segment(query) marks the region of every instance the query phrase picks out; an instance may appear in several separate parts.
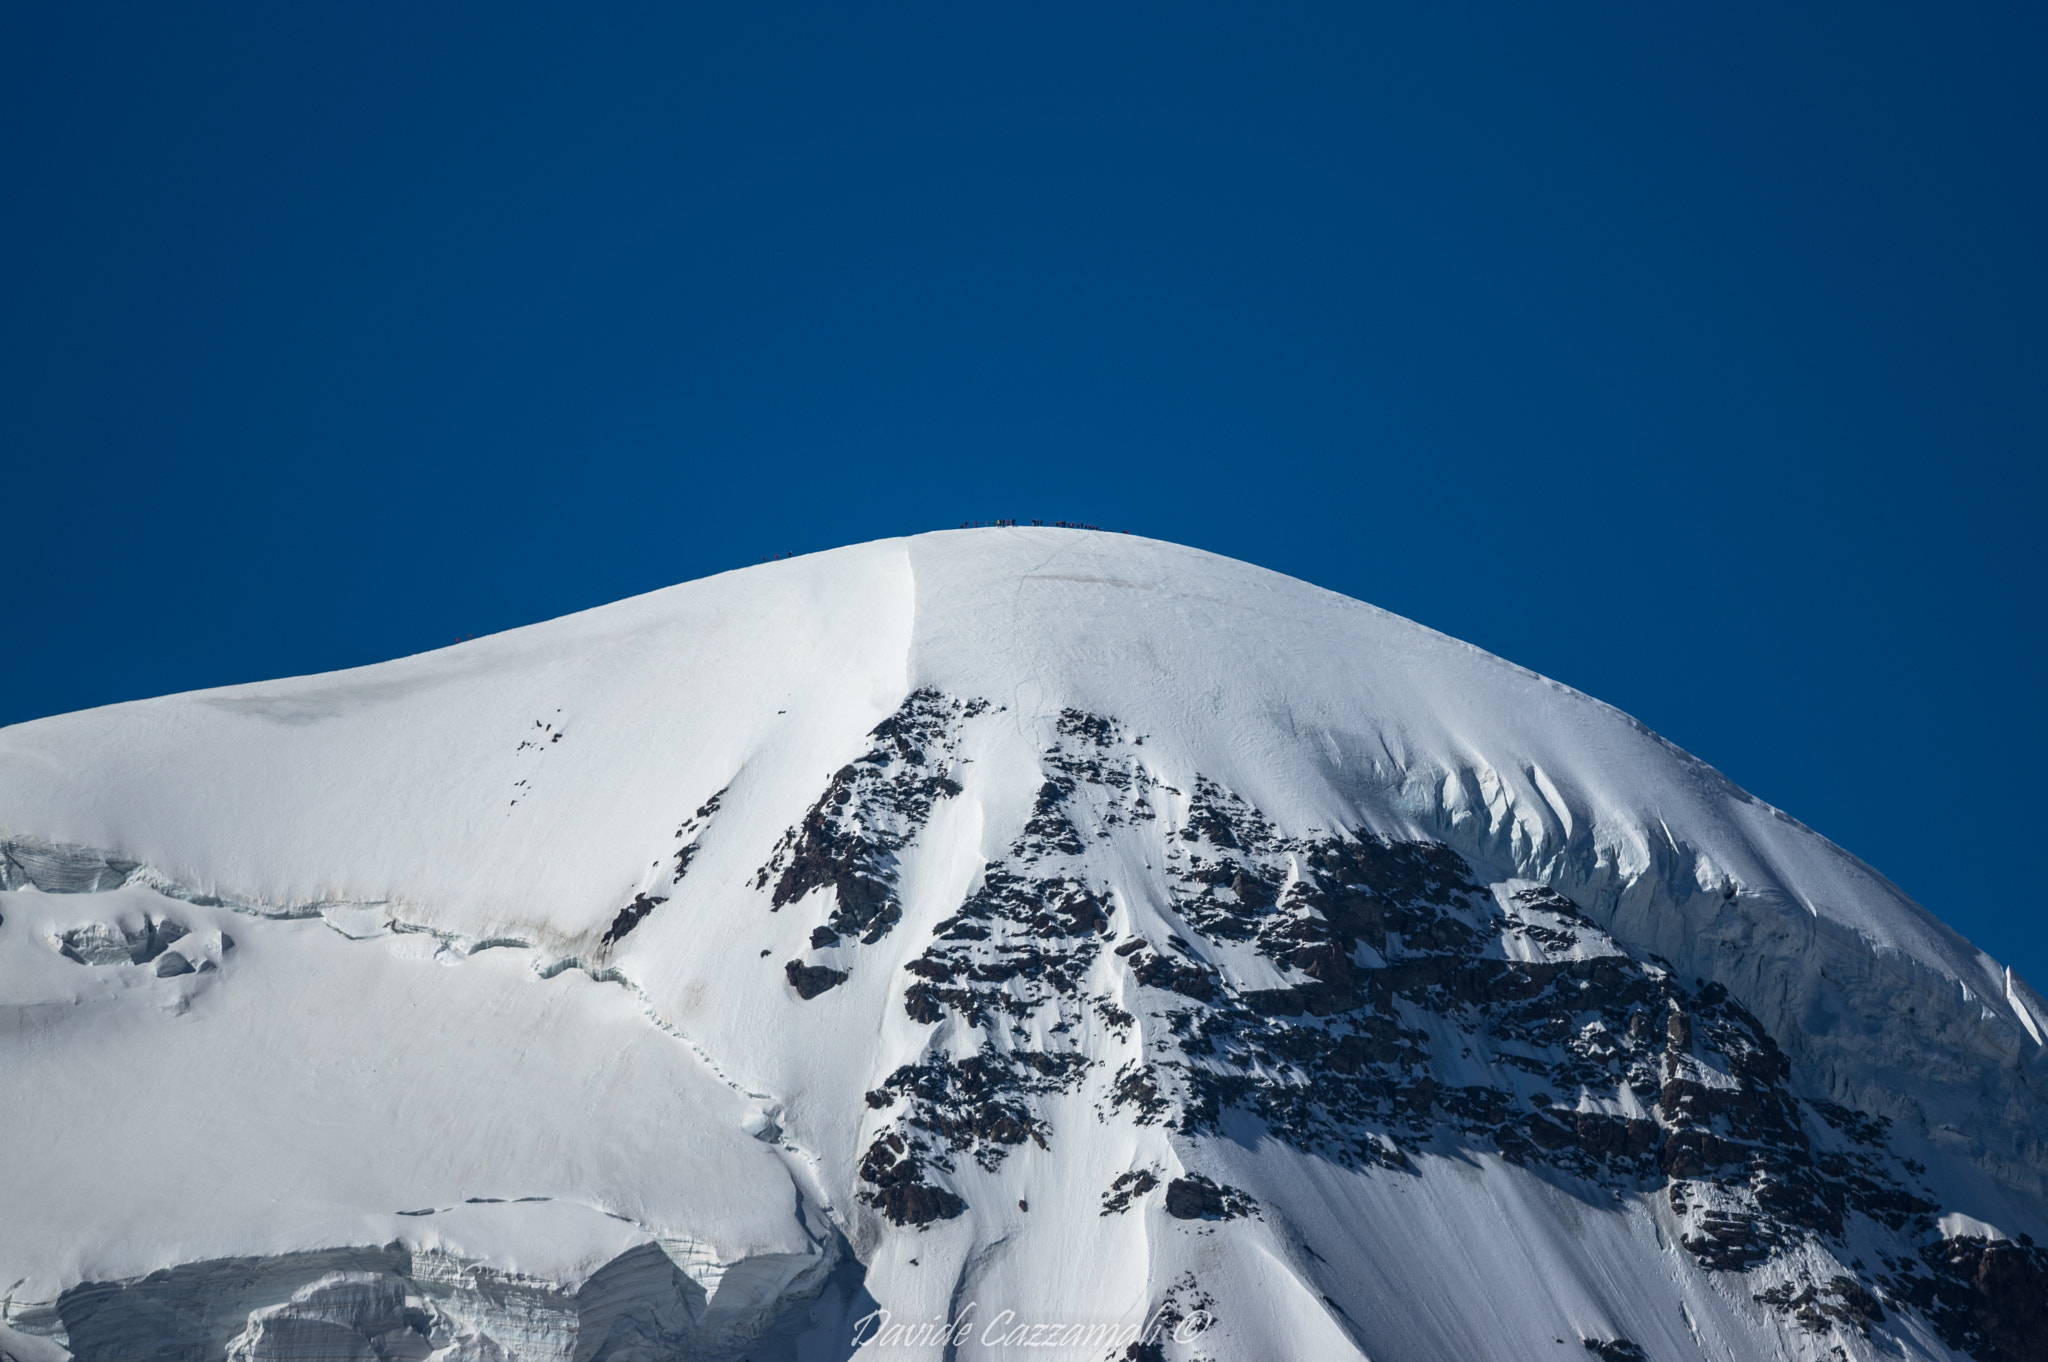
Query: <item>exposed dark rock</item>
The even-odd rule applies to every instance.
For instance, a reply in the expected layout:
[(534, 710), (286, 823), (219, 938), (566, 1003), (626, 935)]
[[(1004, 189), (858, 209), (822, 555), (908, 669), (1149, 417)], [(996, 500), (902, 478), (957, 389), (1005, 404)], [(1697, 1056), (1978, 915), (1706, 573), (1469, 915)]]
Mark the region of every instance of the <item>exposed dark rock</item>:
[(1594, 1354), (1603, 1362), (1648, 1362), (1647, 1355), (1640, 1346), (1627, 1339), (1617, 1339), (1605, 1341), (1586, 1339), (1581, 1341), (1585, 1350)]
[(601, 939), (601, 945), (608, 946), (615, 944), (636, 927), (659, 905), (667, 901), (666, 897), (638, 893), (629, 905), (619, 911)]
[(1025, 827), (1023, 843), (1037, 854), (1058, 853), (1079, 855), (1087, 849), (1063, 808), (1075, 785), (1071, 778), (1048, 779), (1041, 787), (1036, 799), (1033, 812)]
[(1873, 1148), (1883, 1148), (1887, 1142), (1890, 1121), (1888, 1117), (1867, 1115), (1825, 1100), (1809, 1101), (1811, 1108), (1837, 1130), (1841, 1131), (1856, 1143)]
[[(1082, 880), (1065, 875), (1031, 876), (992, 863), (985, 869), (981, 886), (952, 916), (939, 924), (932, 947), (905, 967), (928, 982), (915, 986), (914, 1018), (936, 1021), (946, 1007), (958, 1012), (971, 1027), (987, 1028), (998, 1018), (1023, 1020), (1050, 1004), (1079, 998), (1087, 970), (1100, 950), (1100, 936), (1108, 931), (1109, 906), (1102, 895)], [(1010, 851), (1014, 862), (1028, 866), (1031, 859), (1021, 840)]]
[(944, 1010), (935, 997), (929, 984), (920, 982), (912, 984), (905, 992), (906, 1012), (912, 1020), (928, 1025), (937, 1023), (945, 1016)]
[[(1584, 909), (1550, 887), (1513, 886), (1442, 844), (1340, 832), (1287, 836), (1235, 792), (1198, 775), (1186, 797), (1146, 769), (1136, 742), (1109, 719), (1071, 710), (1060, 715), (1034, 804), (1008, 850), (906, 967), (905, 1012), (925, 1025), (952, 1019), (986, 1037), (979, 1055), (904, 1066), (867, 1100), (902, 1104), (887, 1134), (906, 1143), (896, 1154), (947, 1172), (962, 1152), (992, 1169), (1023, 1142), (1053, 1139), (1040, 1097), (1073, 1088), (1087, 1064), (1077, 1052), (1033, 1049), (1093, 1018), (1121, 1035), (1140, 1028), (1146, 1050), (1119, 1067), (1098, 1114), (1197, 1135), (1218, 1133), (1233, 1110), (1256, 1118), (1270, 1137), (1353, 1168), (1409, 1169), (1403, 1143), (1455, 1141), (1593, 1188), (1666, 1194), (1681, 1223), (1680, 1241), (1703, 1268), (1732, 1272), (1791, 1262), (1794, 1280), (1764, 1303), (1802, 1324), (1864, 1328), (1885, 1318), (1872, 1275), (1858, 1267), (1814, 1278), (1807, 1246), (1848, 1254), (1848, 1233), (1928, 1234), (1934, 1207), (1914, 1181), (1922, 1170), (1892, 1153), (1883, 1122), (1796, 1094), (1789, 1061), (1763, 1026), (1716, 983), (1685, 984), (1663, 960), (1628, 955)], [(1130, 933), (1109, 957), (1119, 985), (1088, 995), (1120, 907), (1078, 855), (1118, 830), (1159, 816), (1152, 803), (1170, 797), (1187, 808), (1162, 862), (1180, 932)], [(1916, 1277), (1929, 1310), (1946, 1309), (1987, 1341), (1992, 1295), (1957, 1276), (1974, 1263)], [(1243, 1194), (1191, 1175), (1167, 1187), (1167, 1210), (1178, 1219), (1254, 1212)], [(1217, 965), (1248, 946), (1272, 963), (1280, 984), (1241, 991)], [(1104, 1196), (1104, 1214), (1119, 1213), (1160, 1185), (1154, 1171), (1124, 1173)], [(831, 863), (883, 886), (894, 865), (874, 844)], [(948, 1204), (869, 1183), (892, 1219)], [(850, 767), (828, 803), (833, 810), (870, 801), (873, 779)], [(945, 749), (943, 733), (892, 747), (876, 771)], [(1443, 1060), (1477, 1077), (1454, 1088), (1437, 1083)], [(943, 713), (951, 702), (927, 695), (918, 713)], [(792, 830), (786, 882), (805, 835)], [(839, 881), (841, 911), (862, 893)], [(1997, 1255), (1997, 1272), (2029, 1281)]]
[(1144, 1197), (1160, 1184), (1157, 1176), (1151, 1170), (1140, 1170), (1119, 1175), (1113, 1180), (1110, 1190), (1104, 1194), (1101, 1215), (1125, 1212), (1133, 1202)]
[(1119, 1070), (1111, 1090), (1112, 1106), (1118, 1109), (1129, 1109), (1138, 1125), (1147, 1125), (1159, 1120), (1172, 1109), (1172, 1104), (1160, 1091), (1157, 1075), (1150, 1066), (1134, 1060), (1127, 1061)]
[(676, 839), (691, 838), (674, 853), (673, 883), (681, 883), (701, 844), (701, 833), (718, 810), (725, 791), (721, 789), (702, 805), (678, 829), (675, 835)]
[(788, 981), (801, 999), (809, 1000), (842, 983), (849, 977), (848, 972), (821, 966), (807, 966), (800, 960), (792, 960), (786, 963), (785, 970)]
[(1939, 1240), (1922, 1248), (1919, 1255), (1933, 1274), (1932, 1279), (1907, 1272), (1891, 1284), (1895, 1295), (1911, 1301), (1934, 1325), (1949, 1346), (1985, 1362), (2048, 1362), (2048, 1250), (2028, 1244), (1966, 1236)]
[(1790, 1285), (1781, 1285), (1756, 1295), (1753, 1299), (1787, 1313), (1809, 1333), (1825, 1333), (1834, 1323), (1844, 1324), (1867, 1336), (1871, 1324), (1883, 1322), (1885, 1314), (1878, 1300), (1854, 1278), (1838, 1275), (1823, 1284), (1806, 1284), (1796, 1290)]
[(864, 1156), (859, 1171), (860, 1179), (875, 1190), (861, 1194), (864, 1201), (897, 1225), (924, 1225), (934, 1221), (955, 1218), (965, 1211), (967, 1203), (951, 1191), (928, 1183), (925, 1179), (920, 1146), (895, 1133), (885, 1133), (877, 1137)]
[(1010, 1148), (1031, 1141), (1046, 1148), (1049, 1127), (1033, 1112), (1026, 1099), (1035, 1094), (1069, 1091), (1078, 1084), (1092, 1062), (1078, 1052), (1056, 1054), (1039, 1051), (1002, 1051), (986, 1043), (981, 1052), (960, 1060), (933, 1057), (922, 1064), (901, 1066), (884, 1081), (882, 1089), (911, 1099), (903, 1124), (932, 1134), (946, 1153), (967, 1153), (991, 1172), (1002, 1163)]
[(1213, 971), (1198, 966), (1177, 961), (1163, 955), (1147, 953), (1133, 957), (1133, 973), (1139, 982), (1201, 1001), (1210, 1001), (1217, 993), (1217, 978)]
[(1173, 1180), (1166, 1185), (1165, 1208), (1168, 1215), (1183, 1220), (1212, 1219), (1230, 1219), (1252, 1214), (1252, 1204), (1248, 1195), (1234, 1187), (1218, 1184), (1204, 1175), (1196, 1174)]
[(833, 887), (836, 901), (829, 923), (834, 931), (870, 945), (886, 934), (902, 916), (895, 892), (896, 856), (921, 831), (937, 801), (960, 793), (948, 763), (961, 721), (987, 708), (985, 702), (962, 703), (927, 687), (909, 695), (897, 711), (871, 730), (869, 750), (837, 772), (799, 825), (787, 831), (755, 878), (757, 889), (773, 883), (770, 903), (776, 911), (821, 887)]
[(1708, 1268), (1723, 1271), (1740, 1271), (1767, 1261), (1783, 1239), (1774, 1226), (1752, 1215), (1705, 1211), (1697, 1219), (1697, 1233), (1685, 1236), (1681, 1243)]
[(1223, 1218), (1224, 1200), (1220, 1188), (1206, 1178), (1195, 1179), (1181, 1178), (1168, 1183), (1165, 1206), (1168, 1215), (1181, 1219)]

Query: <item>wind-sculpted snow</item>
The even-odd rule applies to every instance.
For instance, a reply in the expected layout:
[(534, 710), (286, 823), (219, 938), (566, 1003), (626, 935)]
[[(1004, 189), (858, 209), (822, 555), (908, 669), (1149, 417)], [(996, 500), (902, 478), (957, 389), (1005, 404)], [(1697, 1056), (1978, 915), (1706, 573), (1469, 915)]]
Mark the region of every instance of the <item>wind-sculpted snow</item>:
[(940, 535), (774, 564), (380, 668), (72, 715), (0, 732), (0, 1084), (13, 1095), (0, 1129), (0, 1349), (17, 1361), (348, 1357), (486, 1362), (784, 1356), (1374, 1359), (2043, 1358), (2048, 1332), (2040, 999), (1852, 859), (1607, 708), (1416, 626), (1235, 563), (1125, 538), (1021, 529)]

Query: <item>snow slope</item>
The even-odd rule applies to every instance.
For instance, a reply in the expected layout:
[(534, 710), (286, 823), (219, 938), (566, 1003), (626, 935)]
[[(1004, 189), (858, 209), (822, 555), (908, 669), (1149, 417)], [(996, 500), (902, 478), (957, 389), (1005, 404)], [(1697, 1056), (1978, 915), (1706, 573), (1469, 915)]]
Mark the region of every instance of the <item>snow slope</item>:
[[(1092, 532), (1014, 527), (929, 534), (763, 565), (437, 652), (346, 672), (143, 701), (0, 729), (0, 1082), (0, 1275), (11, 1351), (164, 1357), (133, 1282), (160, 1268), (188, 1323), (180, 1356), (283, 1354), (298, 1329), (446, 1354), (844, 1356), (857, 1323), (953, 1321), (957, 1355), (1108, 1355), (1114, 1329), (1160, 1318), (1159, 1356), (1522, 1359), (1626, 1342), (1652, 1357), (2021, 1355), (2048, 1208), (2042, 998), (1855, 859), (1606, 705), (1408, 621), (1273, 573), (1170, 544)], [(946, 1356), (932, 1328), (868, 1338), (874, 1356)], [(1024, 1353), (1002, 1343), (1019, 1322), (1074, 1344)], [(223, 1288), (228, 1260), (270, 1263), (263, 1287)]]

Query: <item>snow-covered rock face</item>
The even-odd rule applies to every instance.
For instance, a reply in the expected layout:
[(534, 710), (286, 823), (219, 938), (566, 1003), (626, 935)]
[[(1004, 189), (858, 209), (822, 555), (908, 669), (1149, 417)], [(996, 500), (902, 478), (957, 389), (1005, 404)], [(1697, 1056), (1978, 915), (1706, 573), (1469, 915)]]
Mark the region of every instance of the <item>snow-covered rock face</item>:
[(0, 1350), (22, 1362), (80, 1359), (871, 1357), (1381, 1358), (2048, 1357), (2048, 1157), (2041, 999), (1858, 862), (1603, 705), (1410, 623), (1276, 575), (1169, 545), (1087, 532), (1009, 528), (925, 536), (766, 565), (440, 652), (359, 671), (129, 704), (0, 731), (0, 1267)]

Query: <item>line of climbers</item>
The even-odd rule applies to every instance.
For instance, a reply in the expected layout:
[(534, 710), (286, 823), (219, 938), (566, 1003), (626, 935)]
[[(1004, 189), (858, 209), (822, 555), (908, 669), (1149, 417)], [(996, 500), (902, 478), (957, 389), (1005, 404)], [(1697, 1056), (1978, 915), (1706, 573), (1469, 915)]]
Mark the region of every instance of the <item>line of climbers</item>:
[[(1103, 532), (1100, 526), (1091, 524), (1061, 520), (1047, 521), (1033, 518), (1029, 523), (1035, 527), (1056, 527)], [(958, 528), (1013, 527), (1025, 523), (1015, 518), (984, 521), (974, 520), (963, 521)], [(1129, 534), (1127, 530), (1112, 533)]]

